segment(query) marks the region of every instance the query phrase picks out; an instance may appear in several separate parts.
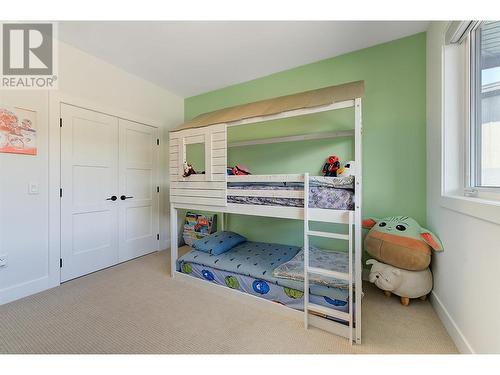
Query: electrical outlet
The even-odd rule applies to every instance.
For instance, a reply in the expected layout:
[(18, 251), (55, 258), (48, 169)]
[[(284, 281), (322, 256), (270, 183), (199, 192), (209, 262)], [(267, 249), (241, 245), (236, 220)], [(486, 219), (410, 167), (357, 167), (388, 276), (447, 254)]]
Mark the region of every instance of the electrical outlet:
[(1, 254), (0, 257), (0, 268), (7, 267), (8, 259), (8, 258), (7, 254)]

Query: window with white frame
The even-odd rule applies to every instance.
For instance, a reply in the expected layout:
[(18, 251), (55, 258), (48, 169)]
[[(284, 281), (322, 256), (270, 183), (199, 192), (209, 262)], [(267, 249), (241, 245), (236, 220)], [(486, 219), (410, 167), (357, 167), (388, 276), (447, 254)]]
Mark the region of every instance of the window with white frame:
[(470, 51), (469, 55), (470, 79), (469, 85), (470, 91), (470, 101), (469, 158), (467, 178), (468, 187), (473, 192), (500, 192), (500, 21), (489, 21), (480, 23), (470, 32), (469, 39)]

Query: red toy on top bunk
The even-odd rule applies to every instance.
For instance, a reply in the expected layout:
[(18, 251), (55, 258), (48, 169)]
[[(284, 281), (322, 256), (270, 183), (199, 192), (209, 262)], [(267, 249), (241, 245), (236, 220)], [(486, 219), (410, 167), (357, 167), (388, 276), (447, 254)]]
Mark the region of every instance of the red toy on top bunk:
[(338, 156), (334, 155), (330, 155), (324, 164), (322, 170), (323, 175), (327, 177), (337, 177), (341, 176), (343, 177), (350, 176), (352, 172), (352, 168), (354, 167), (354, 162), (350, 161), (341, 166), (341, 164)]
[(330, 155), (332, 156), (329, 156), (324, 165), (322, 169), (322, 172), (324, 176), (331, 177), (337, 177), (337, 173), (340, 168), (340, 164), (339, 157), (335, 155)]
[(227, 175), (249, 175), (251, 174), (249, 168), (240, 164), (238, 164), (234, 166), (236, 167), (227, 167)]

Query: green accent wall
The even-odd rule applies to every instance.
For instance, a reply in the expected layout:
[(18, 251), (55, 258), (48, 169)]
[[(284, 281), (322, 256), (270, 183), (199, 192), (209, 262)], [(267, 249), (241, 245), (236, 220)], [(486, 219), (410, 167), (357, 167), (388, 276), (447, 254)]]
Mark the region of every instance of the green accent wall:
[[(426, 86), (426, 37), (424, 32), (415, 35), (274, 74), (185, 99), (185, 120), (191, 119), (199, 114), (231, 106), (357, 80), (364, 80), (366, 92), (363, 102), (363, 217), (380, 217), (396, 215), (409, 215), (425, 226), (426, 210)], [(309, 141), (230, 148), (228, 152), (228, 164), (232, 166), (236, 163), (247, 165), (254, 174), (309, 173), (319, 174), (325, 159), (332, 154), (338, 155), (343, 162), (353, 159), (353, 138), (338, 138)], [(352, 108), (333, 112), (230, 128), (228, 132), (229, 142), (244, 140), (354, 128), (354, 113)], [(303, 223), (299, 221), (237, 215), (230, 215), (228, 228), (246, 236), (252, 240), (301, 245)], [(329, 248), (339, 247), (331, 243), (317, 243)]]

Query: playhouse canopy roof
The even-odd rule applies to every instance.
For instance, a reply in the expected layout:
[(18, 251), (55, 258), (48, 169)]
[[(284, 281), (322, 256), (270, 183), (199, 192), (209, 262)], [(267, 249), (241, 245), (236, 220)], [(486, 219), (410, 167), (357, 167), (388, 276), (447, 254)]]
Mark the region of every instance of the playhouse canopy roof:
[(255, 117), (266, 116), (272, 115), (288, 111), (302, 109), (317, 107), (362, 97), (364, 93), (364, 80), (307, 91), (236, 106), (222, 109), (200, 115), (187, 122), (172, 131), (177, 131), (192, 128), (196, 128), (223, 123), (228, 123)]

